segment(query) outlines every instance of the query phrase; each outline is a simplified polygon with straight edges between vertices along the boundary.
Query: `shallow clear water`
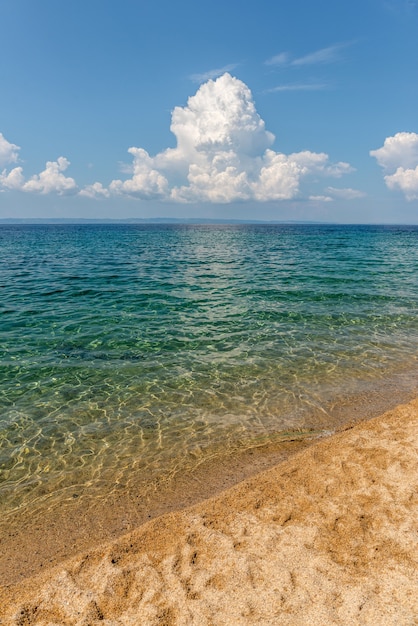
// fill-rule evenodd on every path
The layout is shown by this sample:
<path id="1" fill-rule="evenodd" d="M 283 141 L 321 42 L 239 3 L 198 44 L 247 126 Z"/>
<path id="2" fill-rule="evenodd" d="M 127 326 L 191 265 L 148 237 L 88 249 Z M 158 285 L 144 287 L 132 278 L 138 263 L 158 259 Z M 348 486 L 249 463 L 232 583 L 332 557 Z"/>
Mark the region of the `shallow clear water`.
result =
<path id="1" fill-rule="evenodd" d="M 43 498 L 64 498 L 76 488 L 102 493 L 113 484 L 167 477 L 214 454 L 292 433 L 332 429 L 332 417 L 327 409 L 337 397 L 355 392 L 400 371 L 415 368 L 418 343 L 418 227 L 247 225 L 229 226 L 139 225 L 4 225 L 0 226 L 0 500 L 4 515 Z"/>

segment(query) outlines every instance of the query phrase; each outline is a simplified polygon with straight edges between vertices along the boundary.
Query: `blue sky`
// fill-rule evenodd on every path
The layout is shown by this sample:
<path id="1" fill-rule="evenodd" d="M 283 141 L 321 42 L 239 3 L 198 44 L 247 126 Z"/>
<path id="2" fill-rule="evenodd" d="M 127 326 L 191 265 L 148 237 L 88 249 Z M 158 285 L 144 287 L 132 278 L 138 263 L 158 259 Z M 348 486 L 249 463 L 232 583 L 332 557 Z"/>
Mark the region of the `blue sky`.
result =
<path id="1" fill-rule="evenodd" d="M 125 0 L 75 0 L 65 3 L 54 0 L 3 0 L 0 9 L 0 217 L 60 217 L 117 218 L 165 216 L 178 217 L 320 220 L 342 222 L 379 222 L 418 223 L 418 2 L 411 0 L 309 0 L 241 2 L 214 0 L 210 3 Z"/>

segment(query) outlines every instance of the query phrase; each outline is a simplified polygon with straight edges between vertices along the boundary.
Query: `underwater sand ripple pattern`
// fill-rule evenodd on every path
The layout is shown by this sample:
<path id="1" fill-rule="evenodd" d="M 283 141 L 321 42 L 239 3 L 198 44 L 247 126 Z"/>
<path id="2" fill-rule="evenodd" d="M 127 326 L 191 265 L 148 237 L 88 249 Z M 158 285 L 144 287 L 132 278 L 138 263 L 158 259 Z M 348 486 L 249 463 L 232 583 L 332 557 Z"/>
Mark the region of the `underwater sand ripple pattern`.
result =
<path id="1" fill-rule="evenodd" d="M 187 225 L 2 225 L 0 229 L 0 494 L 4 514 L 44 498 L 70 498 L 86 489 L 100 490 L 135 479 L 147 482 L 169 475 L 210 455 L 252 445 L 259 438 L 280 437 L 281 433 L 320 431 L 334 426 L 327 409 L 338 394 L 347 394 L 401 370 L 415 368 L 418 343 L 418 227 L 294 226 L 290 225 L 191 226 Z"/>

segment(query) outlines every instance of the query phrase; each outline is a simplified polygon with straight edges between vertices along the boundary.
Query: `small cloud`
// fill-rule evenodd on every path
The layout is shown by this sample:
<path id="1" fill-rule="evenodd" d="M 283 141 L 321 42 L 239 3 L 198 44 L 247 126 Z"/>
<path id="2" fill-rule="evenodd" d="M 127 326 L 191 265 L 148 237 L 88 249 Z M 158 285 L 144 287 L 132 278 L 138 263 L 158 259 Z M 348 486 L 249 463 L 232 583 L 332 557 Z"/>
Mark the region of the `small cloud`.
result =
<path id="1" fill-rule="evenodd" d="M 370 151 L 370 155 L 376 158 L 377 162 L 384 170 L 389 171 L 393 170 L 399 167 L 408 168 L 415 167 L 418 163 L 418 134 L 413 132 L 399 132 L 393 136 L 387 137 L 382 147 L 378 149 Z"/>
<path id="2" fill-rule="evenodd" d="M 265 63 L 266 65 L 282 67 L 297 67 L 333 63 L 341 59 L 341 50 L 352 44 L 350 43 L 342 43 L 320 49 L 300 57 L 294 58 L 287 52 L 283 52 L 268 59 Z"/>
<path id="3" fill-rule="evenodd" d="M 306 55 L 293 60 L 291 63 L 292 66 L 314 65 L 319 64 L 327 64 L 335 62 L 340 60 L 340 51 L 349 44 L 337 44 L 337 45 L 326 47 L 313 52 Z"/>
<path id="4" fill-rule="evenodd" d="M 8 173 L 5 169 L 0 175 L 0 184 L 4 189 L 13 190 L 22 190 L 24 183 L 23 168 L 19 166 L 14 168 Z"/>
<path id="5" fill-rule="evenodd" d="M 108 189 L 106 189 L 101 183 L 97 182 L 96 183 L 89 185 L 85 187 L 80 191 L 78 195 L 89 198 L 106 198 L 110 197 L 110 193 Z"/>
<path id="6" fill-rule="evenodd" d="M 120 161 L 118 163 L 118 168 L 121 173 L 129 175 L 133 173 L 133 167 L 132 163 L 128 163 Z"/>
<path id="7" fill-rule="evenodd" d="M 418 10 L 418 0 L 384 0 L 383 6 L 388 10 L 393 13 L 401 15 L 406 14 L 408 15 Z"/>
<path id="8" fill-rule="evenodd" d="M 224 73 L 233 71 L 239 65 L 236 63 L 232 64 L 229 64 L 217 69 L 213 69 L 203 73 L 199 73 L 193 74 L 189 77 L 192 81 L 197 83 L 201 83 L 205 82 L 209 80 L 213 80 L 224 74 Z"/>
<path id="9" fill-rule="evenodd" d="M 76 192 L 77 186 L 73 178 L 67 177 L 62 173 L 69 167 L 70 163 L 66 158 L 61 156 L 55 161 L 48 161 L 44 170 L 38 175 L 32 176 L 23 186 L 21 190 L 31 192 L 37 192 L 43 194 L 47 194 L 53 192 L 63 195 L 69 193 Z"/>
<path id="10" fill-rule="evenodd" d="M 131 147 L 127 151 L 134 156 L 133 167 L 133 177 L 124 181 L 120 180 L 113 180 L 110 185 L 110 191 L 118 195 L 125 194 L 138 197 L 145 199 L 158 198 L 163 198 L 167 196 L 167 192 L 168 184 L 166 179 L 153 165 L 153 160 L 145 150 L 141 148 Z"/>
<path id="11" fill-rule="evenodd" d="M 293 83 L 287 84 L 279 85 L 273 88 L 266 90 L 265 93 L 289 92 L 290 91 L 319 91 L 323 90 L 328 89 L 328 85 L 321 83 Z"/>
<path id="12" fill-rule="evenodd" d="M 61 156 L 55 161 L 48 161 L 44 170 L 39 174 L 33 176 L 25 182 L 22 167 L 17 167 L 13 169 L 8 173 L 4 170 L 0 176 L 0 185 L 10 190 L 17 190 L 25 192 L 31 192 L 43 194 L 56 193 L 59 195 L 64 195 L 74 193 L 78 190 L 74 178 L 66 177 L 63 173 L 71 163 L 66 158 Z"/>
<path id="13" fill-rule="evenodd" d="M 311 201 L 320 202 L 329 202 L 333 201 L 333 198 L 329 196 L 321 195 L 312 195 L 314 196 L 309 196 L 309 200 Z"/>
<path id="14" fill-rule="evenodd" d="M 385 182 L 388 188 L 392 190 L 399 190 L 404 193 L 405 196 L 408 201 L 418 200 L 418 166 L 414 169 L 406 169 L 399 167 L 394 174 L 385 176 Z"/>
<path id="15" fill-rule="evenodd" d="M 386 173 L 384 179 L 387 186 L 390 190 L 398 190 L 402 192 L 408 201 L 410 201 L 418 199 L 418 134 L 413 132 L 400 132 L 392 136 L 386 138 L 382 147 L 378 149 L 370 151 L 370 155 L 376 159 L 378 163 Z"/>
<path id="16" fill-rule="evenodd" d="M 359 190 L 354 189 L 350 188 L 337 188 L 329 186 L 325 191 L 329 194 L 335 198 L 350 200 L 353 199 L 362 198 L 366 196 L 367 194 Z"/>
<path id="17" fill-rule="evenodd" d="M 289 64 L 290 59 L 290 55 L 286 52 L 282 52 L 265 61 L 265 65 L 284 66 Z"/>
<path id="18" fill-rule="evenodd" d="M 1 132 L 0 135 L 0 167 L 12 163 L 16 163 L 18 160 L 20 147 L 7 141 Z"/>

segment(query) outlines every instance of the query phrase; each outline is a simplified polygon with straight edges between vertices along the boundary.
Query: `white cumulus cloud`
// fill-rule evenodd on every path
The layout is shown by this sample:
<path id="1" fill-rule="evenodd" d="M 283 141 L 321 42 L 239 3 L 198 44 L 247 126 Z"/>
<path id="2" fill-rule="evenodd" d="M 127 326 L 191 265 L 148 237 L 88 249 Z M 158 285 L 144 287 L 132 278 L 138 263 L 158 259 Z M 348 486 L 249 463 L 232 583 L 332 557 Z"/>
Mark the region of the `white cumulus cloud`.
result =
<path id="1" fill-rule="evenodd" d="M 157 170 L 153 167 L 153 160 L 145 150 L 141 148 L 132 147 L 127 151 L 132 154 L 134 158 L 133 167 L 133 177 L 124 181 L 120 180 L 114 180 L 110 185 L 110 191 L 116 194 L 126 194 L 140 197 L 145 199 L 156 198 L 164 198 L 167 194 L 168 184 L 166 178 Z"/>
<path id="2" fill-rule="evenodd" d="M 0 175 L 0 185 L 6 189 L 13 190 L 21 190 L 24 184 L 24 179 L 22 167 L 17 167 L 8 172 L 5 169 Z"/>
<path id="3" fill-rule="evenodd" d="M 62 195 L 77 192 L 77 186 L 73 178 L 67 177 L 62 173 L 69 167 L 70 163 L 65 157 L 60 157 L 55 161 L 48 161 L 44 170 L 40 173 L 31 177 L 27 180 L 25 180 L 22 167 L 13 168 L 9 173 L 5 169 L 0 176 L 0 184 L 7 189 L 34 193 L 47 194 L 53 192 Z"/>
<path id="4" fill-rule="evenodd" d="M 327 154 L 308 151 L 286 154 L 273 149 L 275 137 L 266 127 L 255 106 L 251 91 L 245 83 L 225 72 L 215 80 L 210 79 L 201 85 L 185 106 L 174 107 L 170 128 L 176 139 L 176 147 L 167 149 L 153 156 L 141 147 L 130 147 L 128 151 L 132 158 L 132 165 L 122 171 L 125 178 L 114 179 L 108 186 L 95 182 L 79 189 L 74 179 L 64 174 L 71 163 L 63 156 L 54 161 L 48 161 L 43 171 L 26 179 L 21 166 L 5 169 L 0 174 L 0 188 L 42 194 L 76 194 L 89 198 L 108 198 L 112 196 L 128 196 L 146 200 L 156 200 L 182 203 L 199 202 L 228 203 L 238 201 L 277 201 L 310 197 L 309 190 L 305 188 L 311 178 L 316 184 L 319 178 L 338 178 L 354 170 L 347 162 L 332 163 Z M 19 147 L 9 143 L 0 135 L 0 154 L 7 166 L 17 161 Z"/>
<path id="5" fill-rule="evenodd" d="M 418 134 L 413 132 L 400 132 L 392 136 L 386 138 L 382 147 L 378 149 L 370 151 L 370 155 L 376 158 L 377 162 L 383 169 L 385 173 L 384 179 L 386 184 L 389 189 L 403 192 L 407 200 L 413 200 L 418 199 Z"/>
<path id="6" fill-rule="evenodd" d="M 90 198 L 100 198 L 107 197 L 111 196 L 109 190 L 104 187 L 101 182 L 97 182 L 90 185 L 88 185 L 81 190 L 78 195 Z"/>
<path id="7" fill-rule="evenodd" d="M 385 176 L 385 181 L 388 188 L 392 190 L 399 190 L 403 192 L 407 200 L 411 201 L 414 200 L 418 200 L 418 164 L 417 167 L 413 169 L 412 168 L 406 169 L 399 167 L 394 174 Z"/>
<path id="8" fill-rule="evenodd" d="M 370 151 L 370 155 L 376 158 L 379 165 L 388 171 L 402 167 L 406 169 L 413 168 L 418 164 L 418 134 L 413 132 L 400 132 L 395 135 L 386 138 L 382 147 L 378 149 Z"/>
<path id="9" fill-rule="evenodd" d="M 133 155 L 133 176 L 125 180 L 113 180 L 109 187 L 110 193 L 125 194 L 145 198 L 157 198 L 182 202 L 195 202 L 200 201 L 224 203 L 242 200 L 257 200 L 261 201 L 290 199 L 299 195 L 301 182 L 310 176 L 339 177 L 353 170 L 350 165 L 342 162 L 334 164 L 329 161 L 328 154 L 305 151 L 288 155 L 272 150 L 275 136 L 266 130 L 264 122 L 257 113 L 250 89 L 241 81 L 227 73 L 214 80 L 208 80 L 189 98 L 186 106 L 175 108 L 172 114 L 171 130 L 176 137 L 177 145 L 152 157 L 142 148 L 130 148 L 129 152 Z"/>
<path id="10" fill-rule="evenodd" d="M 0 133 L 0 167 L 11 163 L 15 163 L 18 161 L 18 157 L 20 148 L 16 145 L 11 143 L 6 140 L 2 133 Z"/>

